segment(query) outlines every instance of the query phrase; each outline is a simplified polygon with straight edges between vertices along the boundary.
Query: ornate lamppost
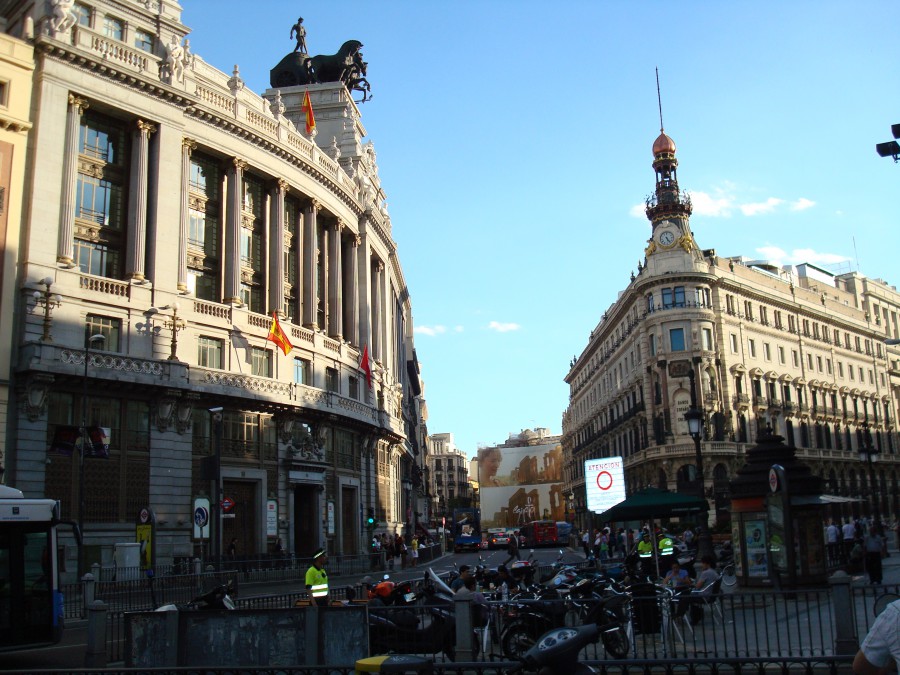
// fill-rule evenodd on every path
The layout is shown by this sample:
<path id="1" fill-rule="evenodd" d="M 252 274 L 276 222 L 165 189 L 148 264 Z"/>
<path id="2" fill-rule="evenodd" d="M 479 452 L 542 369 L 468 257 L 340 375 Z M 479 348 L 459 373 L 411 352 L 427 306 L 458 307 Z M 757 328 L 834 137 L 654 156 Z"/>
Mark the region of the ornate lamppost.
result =
<path id="1" fill-rule="evenodd" d="M 50 334 L 52 310 L 61 305 L 61 297 L 57 294 L 51 294 L 50 288 L 53 282 L 52 277 L 46 277 L 38 282 L 46 287 L 42 290 L 36 290 L 32 293 L 35 304 L 35 308 L 39 307 L 43 308 L 42 342 L 52 342 L 52 338 Z"/>
<path id="2" fill-rule="evenodd" d="M 85 456 L 90 444 L 87 421 L 88 395 L 88 367 L 90 360 L 90 353 L 91 345 L 95 343 L 102 345 L 105 340 L 104 334 L 94 334 L 89 337 L 85 344 L 83 381 L 82 382 L 81 411 L 82 415 L 80 432 L 81 442 L 81 448 L 79 460 L 79 497 L 78 528 L 83 538 L 84 534 L 84 523 L 86 506 L 85 491 Z M 84 545 L 78 548 L 78 575 L 79 579 L 85 574 Z"/>
<path id="3" fill-rule="evenodd" d="M 688 373 L 690 384 L 691 406 L 683 415 L 688 426 L 688 431 L 694 442 L 695 448 L 696 479 L 698 487 L 698 497 L 706 502 L 702 452 L 701 447 L 701 438 L 703 431 L 703 412 L 697 408 L 694 367 L 692 367 Z M 698 554 L 701 559 L 706 556 L 714 556 L 714 552 L 710 533 L 708 527 L 708 508 L 700 514 L 703 521 L 699 524 L 697 536 L 698 544 Z"/>

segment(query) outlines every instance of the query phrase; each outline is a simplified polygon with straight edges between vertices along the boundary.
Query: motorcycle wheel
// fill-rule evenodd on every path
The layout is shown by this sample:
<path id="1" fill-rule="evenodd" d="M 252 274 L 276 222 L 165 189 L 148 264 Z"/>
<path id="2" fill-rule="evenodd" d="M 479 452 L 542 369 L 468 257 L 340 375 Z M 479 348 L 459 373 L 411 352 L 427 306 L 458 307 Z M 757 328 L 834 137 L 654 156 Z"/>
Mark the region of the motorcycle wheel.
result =
<path id="1" fill-rule="evenodd" d="M 614 630 L 601 632 L 601 638 L 607 653 L 616 659 L 623 659 L 627 657 L 630 651 L 631 647 L 630 641 L 626 630 L 623 626 L 619 626 Z"/>
<path id="2" fill-rule="evenodd" d="M 512 623 L 503 630 L 500 637 L 501 647 L 504 656 L 510 660 L 521 660 L 525 654 L 537 641 L 536 635 L 541 635 L 546 631 L 538 630 L 522 621 L 517 621 Z"/>

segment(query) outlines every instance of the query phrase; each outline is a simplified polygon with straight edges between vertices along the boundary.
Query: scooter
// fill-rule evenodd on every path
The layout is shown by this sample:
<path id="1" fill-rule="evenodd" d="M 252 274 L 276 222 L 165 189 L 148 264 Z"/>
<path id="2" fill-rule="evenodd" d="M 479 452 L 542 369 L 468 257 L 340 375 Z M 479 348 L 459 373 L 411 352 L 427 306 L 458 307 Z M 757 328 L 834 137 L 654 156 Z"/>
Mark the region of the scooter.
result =
<path id="1" fill-rule="evenodd" d="M 171 603 L 158 607 L 156 611 L 202 610 L 206 611 L 229 610 L 235 609 L 235 605 L 233 599 L 235 592 L 234 582 L 231 580 L 223 584 L 220 584 L 208 591 L 196 597 L 188 603 L 178 604 Z"/>
<path id="2" fill-rule="evenodd" d="M 556 628 L 542 635 L 533 646 L 519 657 L 520 665 L 507 672 L 511 674 L 525 670 L 538 671 L 539 675 L 590 675 L 598 671 L 579 661 L 579 654 L 584 647 L 598 639 L 598 630 L 596 625 L 590 624 L 573 628 Z"/>

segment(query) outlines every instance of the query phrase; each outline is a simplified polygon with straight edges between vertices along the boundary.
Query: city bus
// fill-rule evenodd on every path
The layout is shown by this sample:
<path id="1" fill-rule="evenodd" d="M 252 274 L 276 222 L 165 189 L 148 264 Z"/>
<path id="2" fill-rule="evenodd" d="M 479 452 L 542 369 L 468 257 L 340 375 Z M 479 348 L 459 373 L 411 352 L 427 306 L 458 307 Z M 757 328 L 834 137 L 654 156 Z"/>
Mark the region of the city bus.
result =
<path id="1" fill-rule="evenodd" d="M 453 510 L 453 523 L 454 551 L 458 552 L 467 549 L 477 551 L 480 549 L 482 538 L 481 534 L 480 513 L 478 509 L 474 508 L 457 508 Z"/>
<path id="2" fill-rule="evenodd" d="M 60 510 L 59 502 L 51 499 L 26 499 L 20 490 L 0 484 L 0 652 L 50 645 L 61 641 L 63 625 L 63 600 L 59 585 L 57 557 L 57 532 Z M 77 540 L 80 545 L 80 532 L 73 525 Z"/>
<path id="3" fill-rule="evenodd" d="M 520 536 L 525 538 L 525 547 L 556 546 L 559 540 L 558 535 L 557 525 L 555 521 L 545 520 L 533 521 L 520 528 Z"/>

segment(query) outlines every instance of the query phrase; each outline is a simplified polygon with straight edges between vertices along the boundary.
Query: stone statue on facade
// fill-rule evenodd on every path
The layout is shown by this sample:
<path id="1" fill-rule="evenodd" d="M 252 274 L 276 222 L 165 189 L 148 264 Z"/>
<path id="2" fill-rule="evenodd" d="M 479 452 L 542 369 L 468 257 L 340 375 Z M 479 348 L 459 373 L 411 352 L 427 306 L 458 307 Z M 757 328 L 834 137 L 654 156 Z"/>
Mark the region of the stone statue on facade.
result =
<path id="1" fill-rule="evenodd" d="M 74 0 L 51 0 L 53 15 L 51 22 L 52 30 L 56 33 L 65 32 L 72 28 L 77 22 L 78 18 L 76 13 Z"/>
<path id="2" fill-rule="evenodd" d="M 162 68 L 163 72 L 161 75 L 171 83 L 183 81 L 185 70 L 191 63 L 193 55 L 190 52 L 189 41 L 185 40 L 183 44 L 180 41 L 178 36 L 173 34 L 168 45 L 166 45 L 166 58 Z"/>

